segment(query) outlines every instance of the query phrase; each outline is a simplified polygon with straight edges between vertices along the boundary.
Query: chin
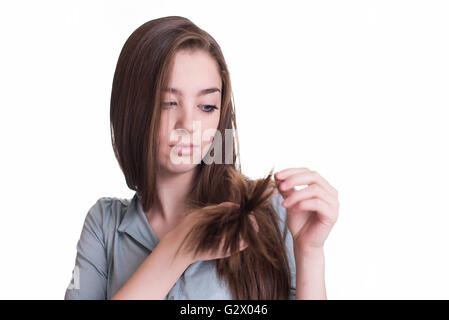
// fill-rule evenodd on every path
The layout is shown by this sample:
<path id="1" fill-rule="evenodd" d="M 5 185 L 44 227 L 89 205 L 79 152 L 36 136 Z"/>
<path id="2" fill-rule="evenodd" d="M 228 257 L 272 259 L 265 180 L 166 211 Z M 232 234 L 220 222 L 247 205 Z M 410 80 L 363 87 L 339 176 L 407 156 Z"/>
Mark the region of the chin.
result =
<path id="1" fill-rule="evenodd" d="M 178 164 L 180 165 L 173 166 L 172 165 L 168 171 L 172 173 L 183 173 L 188 172 L 196 168 L 198 164 Z"/>
<path id="2" fill-rule="evenodd" d="M 188 160 L 188 156 L 184 162 L 178 163 L 173 163 L 169 161 L 168 161 L 164 167 L 164 170 L 169 173 L 174 174 L 179 174 L 188 172 L 195 169 L 200 163 L 201 162 L 196 163 L 192 163 L 192 159 Z"/>

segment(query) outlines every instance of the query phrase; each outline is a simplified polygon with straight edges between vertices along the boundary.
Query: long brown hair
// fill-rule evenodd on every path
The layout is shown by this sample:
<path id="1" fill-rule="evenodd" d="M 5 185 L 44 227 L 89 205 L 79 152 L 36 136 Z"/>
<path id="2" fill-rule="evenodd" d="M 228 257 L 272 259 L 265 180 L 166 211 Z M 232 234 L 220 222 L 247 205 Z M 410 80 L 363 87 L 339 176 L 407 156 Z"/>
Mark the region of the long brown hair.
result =
<path id="1" fill-rule="evenodd" d="M 205 50 L 217 61 L 222 79 L 221 113 L 217 132 L 225 137 L 225 130 L 233 129 L 233 145 L 232 163 L 217 163 L 207 164 L 201 161 L 187 200 L 188 212 L 199 211 L 202 215 L 185 242 L 186 248 L 198 253 L 217 249 L 224 238 L 225 248 L 234 253 L 228 258 L 216 259 L 217 275 L 227 282 L 234 299 L 288 299 L 291 278 L 287 255 L 278 223 L 278 215 L 269 199 L 276 190 L 271 171 L 264 179 L 251 180 L 241 172 L 239 155 L 236 119 L 229 72 L 221 49 L 216 41 L 206 32 L 186 18 L 178 16 L 169 16 L 148 21 L 135 30 L 126 41 L 119 56 L 113 80 L 110 108 L 111 137 L 114 153 L 124 174 L 128 187 L 136 192 L 146 213 L 154 203 L 156 179 L 159 123 L 162 88 L 167 84 L 171 62 L 178 50 Z M 258 233 L 254 229 L 250 216 L 251 212 L 257 221 Z M 249 246 L 242 251 L 238 251 L 241 238 Z M 235 207 L 216 206 L 224 202 L 236 203 Z M 225 139 L 220 147 L 225 151 Z"/>

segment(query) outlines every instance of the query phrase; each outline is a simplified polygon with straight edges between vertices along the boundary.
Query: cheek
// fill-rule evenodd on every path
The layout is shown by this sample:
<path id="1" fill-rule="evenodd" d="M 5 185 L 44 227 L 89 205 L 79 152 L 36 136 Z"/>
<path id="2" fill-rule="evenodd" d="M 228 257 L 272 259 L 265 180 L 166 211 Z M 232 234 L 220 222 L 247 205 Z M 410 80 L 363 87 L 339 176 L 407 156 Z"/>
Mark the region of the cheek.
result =
<path id="1" fill-rule="evenodd" d="M 168 143 L 170 140 L 171 127 L 170 126 L 170 120 L 166 115 L 165 117 L 164 112 L 161 116 L 160 120 L 159 137 L 159 142 L 162 144 L 168 144 Z"/>
<path id="2" fill-rule="evenodd" d="M 210 116 L 202 121 L 202 131 L 216 131 L 218 128 L 220 116 L 218 112 L 217 111 L 214 115 Z"/>
<path id="3" fill-rule="evenodd" d="M 158 142 L 158 148 L 164 148 L 162 147 L 168 143 L 167 137 L 167 134 L 165 128 L 160 128 L 158 136 L 157 144 Z"/>
<path id="4" fill-rule="evenodd" d="M 169 122 L 162 118 L 161 119 L 158 136 L 158 143 L 159 157 L 161 158 L 165 158 L 169 151 L 168 148 L 170 140 L 170 133 Z"/>
<path id="5" fill-rule="evenodd" d="M 202 132 L 201 134 L 202 138 L 202 147 L 203 151 L 208 151 L 206 150 L 210 147 L 216 133 L 217 133 L 219 121 L 219 117 L 215 118 L 214 116 L 214 119 L 206 119 L 208 120 L 202 122 L 202 128 L 201 126 Z"/>

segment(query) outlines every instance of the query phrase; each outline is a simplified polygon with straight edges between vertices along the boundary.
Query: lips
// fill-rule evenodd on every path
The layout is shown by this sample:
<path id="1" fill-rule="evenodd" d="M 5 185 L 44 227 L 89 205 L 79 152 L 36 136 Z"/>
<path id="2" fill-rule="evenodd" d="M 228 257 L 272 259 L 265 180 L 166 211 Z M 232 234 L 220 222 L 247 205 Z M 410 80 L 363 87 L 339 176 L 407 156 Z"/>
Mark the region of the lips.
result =
<path id="1" fill-rule="evenodd" d="M 176 146 L 182 148 L 187 148 L 198 147 L 198 145 L 192 143 L 184 144 L 186 143 L 181 143 L 179 144 L 172 144 L 168 145 L 171 147 L 175 147 Z"/>
<path id="2" fill-rule="evenodd" d="M 174 152 L 180 156 L 184 155 L 188 155 L 192 154 L 196 147 L 197 148 L 199 146 L 192 143 L 189 144 L 180 144 L 172 145 L 170 146 Z"/>

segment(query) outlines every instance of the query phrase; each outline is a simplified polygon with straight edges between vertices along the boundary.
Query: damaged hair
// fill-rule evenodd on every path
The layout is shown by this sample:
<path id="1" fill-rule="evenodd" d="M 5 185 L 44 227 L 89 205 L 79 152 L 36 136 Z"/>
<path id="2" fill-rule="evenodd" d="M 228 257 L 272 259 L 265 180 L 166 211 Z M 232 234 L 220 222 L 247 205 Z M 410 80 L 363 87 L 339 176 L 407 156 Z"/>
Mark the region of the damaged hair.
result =
<path id="1" fill-rule="evenodd" d="M 288 299 L 290 284 L 290 271 L 285 251 L 283 237 L 278 227 L 278 218 L 277 214 L 271 205 L 270 199 L 275 191 L 272 177 L 272 169 L 266 178 L 253 181 L 247 179 L 237 171 L 230 169 L 224 179 L 224 183 L 233 187 L 233 194 L 230 206 L 213 205 L 205 207 L 198 205 L 191 204 L 189 214 L 197 214 L 196 223 L 192 229 L 185 238 L 177 253 L 182 250 L 193 252 L 194 255 L 221 250 L 232 253 L 230 257 L 215 260 L 218 277 L 227 282 L 234 298 L 239 300 L 248 299 Z M 240 251 L 240 238 L 248 245 L 244 250 Z M 251 214 L 254 218 L 256 223 L 252 222 Z"/>

